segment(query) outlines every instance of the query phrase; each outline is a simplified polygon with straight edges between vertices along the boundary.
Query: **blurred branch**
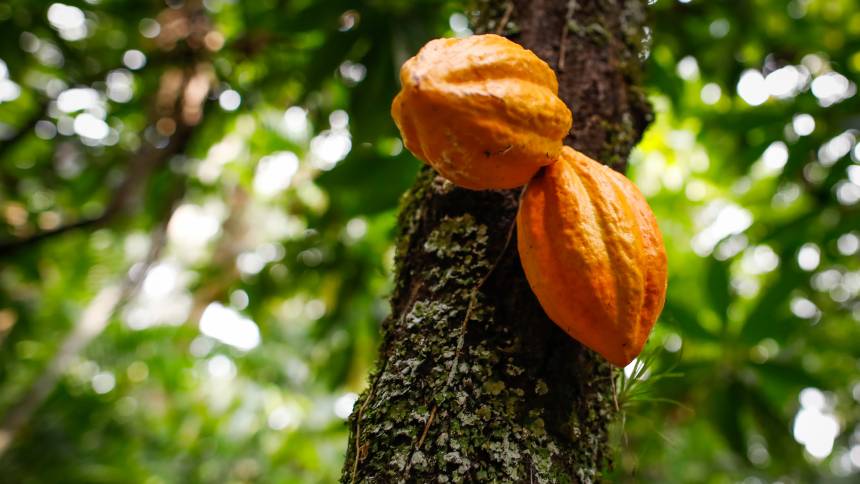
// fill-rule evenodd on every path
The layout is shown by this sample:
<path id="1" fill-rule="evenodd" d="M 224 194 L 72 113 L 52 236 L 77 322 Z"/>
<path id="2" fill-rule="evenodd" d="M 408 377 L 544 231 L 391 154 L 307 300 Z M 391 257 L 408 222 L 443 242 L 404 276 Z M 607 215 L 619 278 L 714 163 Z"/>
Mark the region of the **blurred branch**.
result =
<path id="1" fill-rule="evenodd" d="M 212 302 L 223 298 L 232 285 L 241 277 L 236 265 L 236 259 L 243 249 L 245 235 L 248 229 L 245 214 L 249 199 L 248 193 L 240 186 L 235 186 L 230 194 L 230 199 L 228 204 L 230 211 L 222 226 L 222 234 L 215 247 L 212 258 L 212 265 L 221 270 L 207 279 L 205 283 L 194 291 L 192 307 L 188 320 L 190 324 L 199 322 L 200 317 L 207 306 Z"/>
<path id="2" fill-rule="evenodd" d="M 59 379 L 72 363 L 77 355 L 97 336 L 104 330 L 117 309 L 135 293 L 152 265 L 157 261 L 166 243 L 167 224 L 184 193 L 184 184 L 180 184 L 171 195 L 166 209 L 157 228 L 153 230 L 149 251 L 141 263 L 141 267 L 127 270 L 126 275 L 120 282 L 103 287 L 87 306 L 71 332 L 60 345 L 59 349 L 40 376 L 20 398 L 8 410 L 0 423 L 0 457 L 4 454 L 16 436 L 54 389 Z"/>
<path id="3" fill-rule="evenodd" d="M 38 243 L 46 239 L 68 232 L 91 226 L 98 226 L 108 219 L 106 213 L 94 218 L 85 219 L 49 230 L 44 231 L 28 237 L 5 242 L 0 245 L 0 257 L 9 256 L 13 255 L 19 250 Z"/>
<path id="4" fill-rule="evenodd" d="M 163 166 L 171 157 L 184 151 L 191 137 L 192 128 L 184 124 L 180 124 L 176 132 L 166 147 L 160 149 L 150 144 L 144 144 L 128 163 L 130 167 L 124 179 L 114 191 L 110 202 L 101 214 L 95 217 L 81 220 L 64 225 L 26 237 L 7 241 L 0 243 L 0 258 L 12 256 L 22 249 L 29 248 L 46 240 L 65 233 L 85 228 L 102 226 L 110 222 L 128 209 L 139 193 L 142 186 L 154 169 Z"/>
<path id="5" fill-rule="evenodd" d="M 167 164 L 171 157 L 184 152 L 191 137 L 194 127 L 201 121 L 206 97 L 211 87 L 211 66 L 207 63 L 195 65 L 192 58 L 192 66 L 184 69 L 174 68 L 166 69 L 162 75 L 154 104 L 155 108 L 151 114 L 147 125 L 149 129 L 165 121 L 175 127 L 175 131 L 169 135 L 167 145 L 163 147 L 158 147 L 150 143 L 144 143 L 127 163 L 129 167 L 122 182 L 114 190 L 110 201 L 102 213 L 95 217 L 81 220 L 26 237 L 0 242 L 0 258 L 6 257 L 16 254 L 19 250 L 31 247 L 53 237 L 82 228 L 103 226 L 131 208 L 132 203 L 138 199 L 139 192 L 153 171 Z M 21 136 L 30 130 L 21 129 L 17 136 Z"/>
<path id="6" fill-rule="evenodd" d="M 26 237 L 0 242 L 0 258 L 16 254 L 19 250 L 31 247 L 55 236 L 82 228 L 103 226 L 130 209 L 133 202 L 138 201 L 141 188 L 155 169 L 164 166 L 173 156 L 185 151 L 193 130 L 203 119 L 203 109 L 214 82 L 214 70 L 208 61 L 201 40 L 212 26 L 207 22 L 203 22 L 204 27 L 186 39 L 188 44 L 187 59 L 183 60 L 182 67 L 169 67 L 162 72 L 159 85 L 151 104 L 153 108 L 146 129 L 157 128 L 161 125 L 171 126 L 170 133 L 161 135 L 169 138 L 167 146 L 160 148 L 150 143 L 144 143 L 128 163 L 129 167 L 121 184 L 115 189 L 108 205 L 98 217 L 82 220 Z M 206 11 L 196 1 L 194 6 L 187 6 L 183 14 L 172 11 L 172 15 L 186 15 L 189 19 Z M 18 133 L 22 135 L 29 130 L 22 130 Z"/>

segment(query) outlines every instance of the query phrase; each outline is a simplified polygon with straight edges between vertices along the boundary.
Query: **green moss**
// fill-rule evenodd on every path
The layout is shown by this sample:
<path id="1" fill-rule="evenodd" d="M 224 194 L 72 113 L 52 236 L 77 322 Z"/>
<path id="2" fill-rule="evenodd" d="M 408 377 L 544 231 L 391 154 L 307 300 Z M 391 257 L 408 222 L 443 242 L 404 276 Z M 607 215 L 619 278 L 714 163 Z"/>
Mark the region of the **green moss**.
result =
<path id="1" fill-rule="evenodd" d="M 428 191 L 436 172 L 425 165 L 419 172 L 415 183 L 401 198 L 399 207 L 398 226 L 400 230 L 398 234 L 395 253 L 395 267 L 398 274 L 406 265 L 405 260 L 407 256 L 413 235 L 417 230 L 417 225 L 422 215 L 421 210 L 422 203 L 428 195 Z M 396 281 L 395 296 L 403 290 L 402 283 L 408 279 L 404 277 L 398 277 Z"/>
<path id="2" fill-rule="evenodd" d="M 491 395 L 499 395 L 505 388 L 504 382 L 496 381 L 488 381 L 483 384 L 483 390 Z"/>
<path id="3" fill-rule="evenodd" d="M 626 112 L 622 117 L 621 121 L 617 123 L 612 123 L 608 121 L 601 121 L 603 130 L 607 133 L 607 142 L 604 146 L 604 150 L 601 154 L 601 160 L 606 164 L 613 168 L 620 169 L 625 168 L 629 152 L 638 140 L 640 135 L 637 128 L 634 124 L 632 116 Z"/>
<path id="4" fill-rule="evenodd" d="M 488 239 L 486 226 L 477 224 L 474 217 L 469 213 L 458 217 L 444 217 L 441 223 L 431 233 L 427 238 L 423 246 L 424 250 L 434 254 L 442 259 L 461 257 L 467 259 L 472 257 L 471 249 L 478 250 L 477 257 L 481 258 L 484 254 Z"/>
<path id="5" fill-rule="evenodd" d="M 605 44 L 612 40 L 612 36 L 602 24 L 595 22 L 589 23 L 584 25 L 575 20 L 568 20 L 567 27 L 569 32 L 583 39 L 588 38 L 602 44 Z"/>
<path id="6" fill-rule="evenodd" d="M 625 44 L 630 52 L 635 53 L 634 57 L 638 58 L 643 49 L 647 47 L 645 44 L 647 41 L 644 28 L 646 24 L 647 12 L 643 2 L 633 1 L 623 2 L 623 7 L 618 17 L 620 22 L 620 27 L 619 31 L 621 39 Z"/>
<path id="7" fill-rule="evenodd" d="M 498 23 L 503 18 L 511 0 L 502 1 L 494 0 L 470 0 L 468 4 L 466 11 L 470 13 L 470 23 L 474 31 L 479 34 L 486 33 L 495 33 L 499 31 L 499 27 Z M 499 34 L 507 36 L 519 33 L 519 28 L 514 19 L 510 18 Z"/>

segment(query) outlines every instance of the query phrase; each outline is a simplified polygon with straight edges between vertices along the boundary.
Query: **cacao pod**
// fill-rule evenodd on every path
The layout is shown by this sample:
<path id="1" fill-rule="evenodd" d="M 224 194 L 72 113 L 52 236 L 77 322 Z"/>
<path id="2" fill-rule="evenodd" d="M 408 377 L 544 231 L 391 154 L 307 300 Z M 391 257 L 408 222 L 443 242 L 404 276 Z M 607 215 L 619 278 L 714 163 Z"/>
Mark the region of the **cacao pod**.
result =
<path id="1" fill-rule="evenodd" d="M 558 96 L 558 84 L 553 70 L 532 52 L 498 35 L 487 34 L 458 39 L 438 39 L 431 41 L 403 65 L 400 74 L 402 89 L 393 102 L 392 115 L 409 150 L 455 184 L 470 189 L 502 189 L 525 185 L 541 167 L 553 163 L 571 126 L 571 112 Z"/>
<path id="2" fill-rule="evenodd" d="M 522 198 L 517 217 L 519 253 L 527 280 L 549 318 L 574 338 L 603 356 L 613 365 L 626 366 L 640 353 L 664 304 L 667 285 L 667 258 L 656 219 L 644 197 L 634 184 L 624 176 L 570 148 L 564 147 L 558 162 L 549 166 L 529 183 Z"/>

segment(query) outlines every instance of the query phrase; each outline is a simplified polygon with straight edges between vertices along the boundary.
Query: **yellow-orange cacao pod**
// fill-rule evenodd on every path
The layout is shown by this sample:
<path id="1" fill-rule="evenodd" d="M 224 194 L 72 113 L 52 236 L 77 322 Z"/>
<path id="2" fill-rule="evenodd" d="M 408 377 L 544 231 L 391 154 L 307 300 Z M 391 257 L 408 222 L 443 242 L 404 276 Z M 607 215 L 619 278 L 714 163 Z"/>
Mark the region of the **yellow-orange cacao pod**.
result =
<path id="1" fill-rule="evenodd" d="M 558 162 L 549 166 L 529 183 L 523 196 L 517 217 L 519 254 L 528 282 L 548 316 L 571 336 L 602 355 L 615 366 L 626 366 L 640 353 L 663 307 L 667 284 L 667 261 L 661 235 L 655 218 L 643 195 L 626 177 L 566 146 Z"/>
<path id="2" fill-rule="evenodd" d="M 400 74 L 402 89 L 393 102 L 392 115 L 409 150 L 455 184 L 470 189 L 502 189 L 525 185 L 541 166 L 551 164 L 557 157 L 571 124 L 571 113 L 558 96 L 558 84 L 553 70 L 532 52 L 500 36 L 489 34 L 457 39 L 437 39 L 430 42 L 403 65 Z"/>

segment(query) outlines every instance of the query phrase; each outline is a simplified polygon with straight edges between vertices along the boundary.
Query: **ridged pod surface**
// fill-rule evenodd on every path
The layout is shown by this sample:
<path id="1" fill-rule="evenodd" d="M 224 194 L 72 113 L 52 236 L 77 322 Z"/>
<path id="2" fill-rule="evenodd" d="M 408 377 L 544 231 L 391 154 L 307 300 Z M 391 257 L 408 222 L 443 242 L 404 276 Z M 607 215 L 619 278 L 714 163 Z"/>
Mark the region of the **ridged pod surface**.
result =
<path id="1" fill-rule="evenodd" d="M 630 180 L 609 168 L 565 146 L 558 162 L 549 166 L 530 182 L 524 193 L 517 217 L 519 254 L 528 282 L 548 316 L 571 336 L 602 355 L 612 364 L 623 367 L 632 361 L 641 351 L 663 307 L 667 285 L 667 258 L 656 219 L 643 195 Z"/>
<path id="2" fill-rule="evenodd" d="M 503 189 L 525 185 L 540 167 L 553 163 L 571 126 L 571 112 L 558 96 L 558 84 L 554 71 L 532 52 L 500 36 L 488 34 L 458 39 L 436 39 L 428 43 L 402 66 L 400 74 L 402 89 L 393 102 L 392 115 L 402 135 L 406 147 L 417 157 L 430 165 L 455 184 L 468 189 Z"/>

